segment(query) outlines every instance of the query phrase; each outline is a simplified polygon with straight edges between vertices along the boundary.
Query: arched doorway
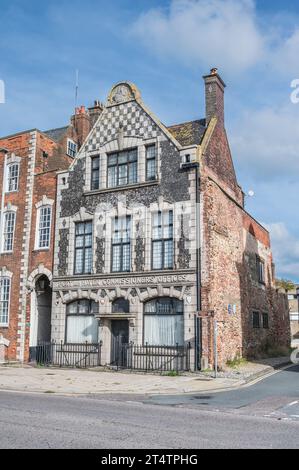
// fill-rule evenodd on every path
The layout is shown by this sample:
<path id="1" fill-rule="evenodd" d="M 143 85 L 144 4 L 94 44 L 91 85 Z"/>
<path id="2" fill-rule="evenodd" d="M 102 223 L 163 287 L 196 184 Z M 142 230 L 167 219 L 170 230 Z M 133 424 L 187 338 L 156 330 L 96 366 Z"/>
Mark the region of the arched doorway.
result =
<path id="1" fill-rule="evenodd" d="M 35 346 L 42 342 L 51 342 L 51 317 L 52 295 L 52 290 L 48 276 L 42 275 L 36 279 L 34 291 L 32 292 L 31 299 L 31 317 L 30 322 L 31 326 L 30 333 L 30 346 Z"/>

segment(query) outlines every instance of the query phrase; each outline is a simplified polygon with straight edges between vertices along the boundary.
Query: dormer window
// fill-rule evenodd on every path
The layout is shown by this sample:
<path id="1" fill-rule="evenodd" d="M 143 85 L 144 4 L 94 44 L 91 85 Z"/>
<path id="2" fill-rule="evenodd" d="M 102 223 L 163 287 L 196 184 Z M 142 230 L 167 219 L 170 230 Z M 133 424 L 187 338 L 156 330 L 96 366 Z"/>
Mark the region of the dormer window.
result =
<path id="1" fill-rule="evenodd" d="M 13 163 L 9 165 L 8 164 L 7 184 L 7 192 L 13 192 L 18 191 L 19 183 L 19 163 Z"/>
<path id="2" fill-rule="evenodd" d="M 137 164 L 138 156 L 137 149 L 132 149 L 121 152 L 108 155 L 108 188 L 112 188 L 120 186 L 124 186 L 128 184 L 132 184 L 137 183 Z"/>
<path id="3" fill-rule="evenodd" d="M 76 143 L 70 139 L 68 139 L 67 144 L 67 155 L 73 158 L 75 158 L 76 155 L 78 150 L 78 147 Z"/>

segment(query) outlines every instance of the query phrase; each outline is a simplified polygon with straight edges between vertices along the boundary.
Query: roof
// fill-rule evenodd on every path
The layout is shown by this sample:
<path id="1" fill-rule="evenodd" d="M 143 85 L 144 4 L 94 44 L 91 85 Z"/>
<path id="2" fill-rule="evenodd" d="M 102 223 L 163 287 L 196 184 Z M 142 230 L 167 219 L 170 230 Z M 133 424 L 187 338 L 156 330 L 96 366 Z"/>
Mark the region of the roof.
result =
<path id="1" fill-rule="evenodd" d="M 42 132 L 45 134 L 54 141 L 59 142 L 63 136 L 64 136 L 68 129 L 68 126 L 64 127 L 53 129 L 46 131 Z"/>
<path id="2" fill-rule="evenodd" d="M 196 120 L 174 125 L 167 128 L 169 131 L 182 146 L 197 145 L 201 143 L 203 137 L 206 130 L 206 123 L 204 118 L 200 120 Z"/>

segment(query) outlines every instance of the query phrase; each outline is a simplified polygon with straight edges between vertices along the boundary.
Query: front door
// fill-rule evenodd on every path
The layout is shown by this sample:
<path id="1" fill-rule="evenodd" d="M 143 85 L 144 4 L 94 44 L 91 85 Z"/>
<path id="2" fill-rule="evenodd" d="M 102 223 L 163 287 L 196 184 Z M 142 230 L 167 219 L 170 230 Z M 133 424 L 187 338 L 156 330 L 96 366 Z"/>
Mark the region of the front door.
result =
<path id="1" fill-rule="evenodd" d="M 126 367 L 126 349 L 125 345 L 127 345 L 129 341 L 129 322 L 126 320 L 111 320 L 111 334 L 112 338 L 111 351 L 111 365 L 117 365 L 121 367 Z"/>

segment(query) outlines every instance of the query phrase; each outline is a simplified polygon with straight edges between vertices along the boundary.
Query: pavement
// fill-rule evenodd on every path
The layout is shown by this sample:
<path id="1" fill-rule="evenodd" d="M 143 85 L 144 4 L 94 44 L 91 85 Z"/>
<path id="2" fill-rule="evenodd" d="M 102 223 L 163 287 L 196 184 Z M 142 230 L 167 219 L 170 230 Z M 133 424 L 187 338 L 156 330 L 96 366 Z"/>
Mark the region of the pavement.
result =
<path id="1" fill-rule="evenodd" d="M 91 393 L 84 395 L 77 394 L 68 396 L 49 393 L 26 393 L 0 390 L 0 449 L 44 449 L 48 448 L 63 449 L 205 449 L 299 449 L 299 365 L 291 365 L 250 384 L 220 392 L 204 392 L 200 384 L 200 389 L 191 393 L 157 394 L 157 386 L 161 387 L 159 379 L 165 382 L 164 390 L 171 389 L 177 391 L 180 387 L 169 384 L 173 377 L 166 377 L 111 373 L 109 377 L 124 377 L 121 389 L 122 393 L 109 393 Z M 45 376 L 53 381 L 66 371 L 72 382 L 77 374 L 86 380 L 97 373 L 110 388 L 112 384 L 105 376 L 110 373 L 82 371 L 39 370 L 33 369 L 35 386 L 41 390 L 45 385 L 42 380 L 39 388 L 36 382 L 38 376 L 41 380 L 45 377 L 34 373 L 53 374 Z M 133 392 L 123 393 L 129 377 L 138 388 Z M 146 381 L 146 389 L 156 391 L 153 395 L 144 395 L 135 393 L 142 390 L 141 381 Z M 19 369 L 14 371 L 20 388 L 20 376 L 27 370 Z M 12 373 L 11 369 L 1 368 L 0 372 L 1 382 L 7 372 Z M 175 377 L 175 385 L 186 379 L 185 387 L 190 377 Z M 126 389 L 132 390 L 127 384 Z M 151 386 L 149 380 L 154 380 Z"/>
<path id="2" fill-rule="evenodd" d="M 209 374 L 189 374 L 172 377 L 172 376 L 98 370 L 59 369 L 53 368 L 39 368 L 27 366 L 19 367 L 0 367 L 0 390 L 24 392 L 70 395 L 109 394 L 164 395 L 177 395 L 218 391 L 227 390 L 240 387 L 250 382 L 273 372 L 275 368 L 289 362 L 289 358 L 276 358 L 260 363 L 250 363 L 228 371 L 215 379 Z"/>

